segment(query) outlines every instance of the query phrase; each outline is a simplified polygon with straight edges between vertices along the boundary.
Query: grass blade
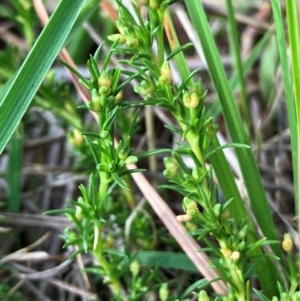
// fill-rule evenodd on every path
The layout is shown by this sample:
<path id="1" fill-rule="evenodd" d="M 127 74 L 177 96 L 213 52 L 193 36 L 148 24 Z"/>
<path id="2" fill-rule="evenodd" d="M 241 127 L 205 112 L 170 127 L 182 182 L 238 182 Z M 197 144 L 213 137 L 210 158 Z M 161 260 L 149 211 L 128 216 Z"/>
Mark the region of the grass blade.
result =
<path id="1" fill-rule="evenodd" d="M 74 23 L 85 0 L 76 0 L 70 1 L 66 0 L 62 0 L 49 21 L 49 22 L 40 35 L 38 39 L 19 71 L 3 99 L 0 109 L 0 153 L 1 153 L 28 107 L 46 73 L 50 67 L 64 43 Z"/>

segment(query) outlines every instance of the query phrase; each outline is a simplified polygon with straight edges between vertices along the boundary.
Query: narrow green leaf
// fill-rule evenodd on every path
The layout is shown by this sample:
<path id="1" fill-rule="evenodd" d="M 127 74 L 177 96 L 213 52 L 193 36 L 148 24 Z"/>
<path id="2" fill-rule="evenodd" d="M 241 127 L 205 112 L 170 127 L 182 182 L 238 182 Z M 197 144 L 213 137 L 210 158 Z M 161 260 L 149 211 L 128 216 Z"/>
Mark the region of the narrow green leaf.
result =
<path id="1" fill-rule="evenodd" d="M 9 150 L 8 174 L 7 176 L 8 184 L 8 195 L 9 205 L 8 203 L 9 212 L 17 213 L 20 212 L 21 190 L 21 174 L 23 151 L 23 128 L 21 123 L 15 131 L 10 141 Z"/>
<path id="2" fill-rule="evenodd" d="M 151 266 L 155 267 L 158 263 L 160 267 L 166 267 L 175 269 L 179 269 L 189 271 L 197 271 L 196 267 L 194 265 L 191 260 L 187 257 L 187 255 L 183 253 L 168 252 L 158 251 L 140 251 L 137 255 L 137 260 L 139 261 L 141 265 Z"/>
<path id="3" fill-rule="evenodd" d="M 47 25 L 42 32 L 22 66 L 5 96 L 0 108 L 0 153 L 1 153 L 28 107 L 46 73 L 50 67 L 67 37 L 74 23 L 85 0 L 62 0 L 51 17 Z"/>

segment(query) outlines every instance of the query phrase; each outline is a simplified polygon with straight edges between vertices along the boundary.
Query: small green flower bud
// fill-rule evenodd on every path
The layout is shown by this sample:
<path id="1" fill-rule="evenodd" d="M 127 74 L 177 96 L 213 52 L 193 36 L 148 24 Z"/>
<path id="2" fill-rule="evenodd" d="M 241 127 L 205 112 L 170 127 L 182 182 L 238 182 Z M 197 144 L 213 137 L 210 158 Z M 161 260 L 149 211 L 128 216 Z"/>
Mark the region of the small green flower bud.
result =
<path id="1" fill-rule="evenodd" d="M 102 131 L 100 134 L 100 139 L 103 139 L 105 144 L 107 147 L 112 145 L 113 143 L 110 135 L 108 131 Z"/>
<path id="2" fill-rule="evenodd" d="M 284 236 L 283 242 L 282 243 L 282 247 L 285 252 L 290 252 L 292 250 L 293 246 L 293 242 L 289 233 L 285 233 Z"/>
<path id="3" fill-rule="evenodd" d="M 137 276 L 139 272 L 140 268 L 140 265 L 138 261 L 137 260 L 133 260 L 135 261 L 132 261 L 129 268 L 130 268 L 130 272 L 131 272 L 133 276 Z"/>
<path id="4" fill-rule="evenodd" d="M 205 129 L 205 135 L 206 135 L 211 138 L 214 138 L 216 135 L 218 131 L 218 125 L 216 124 L 210 124 L 212 125 L 208 125 Z"/>
<path id="5" fill-rule="evenodd" d="M 105 139 L 109 137 L 110 137 L 110 135 L 108 131 L 103 131 L 100 133 L 100 137 L 101 139 Z"/>
<path id="6" fill-rule="evenodd" d="M 114 103 L 118 103 L 122 100 L 123 96 L 123 92 L 121 91 L 115 96 Z"/>
<path id="7" fill-rule="evenodd" d="M 124 30 L 126 26 L 125 25 L 121 20 L 117 20 L 116 23 L 116 25 L 120 33 L 124 36 Z"/>
<path id="8" fill-rule="evenodd" d="M 230 212 L 228 209 L 224 209 L 226 210 L 222 211 L 221 217 L 220 217 L 222 222 L 226 221 L 231 217 Z"/>
<path id="9" fill-rule="evenodd" d="M 101 96 L 97 90 L 98 89 L 93 89 L 91 92 L 91 97 L 93 102 L 99 102 L 99 104 L 101 100 Z"/>
<path id="10" fill-rule="evenodd" d="M 190 101 L 189 108 L 193 109 L 197 107 L 199 104 L 199 96 L 196 94 L 198 93 L 192 92 L 190 97 Z"/>
<path id="11" fill-rule="evenodd" d="M 188 214 L 193 217 L 194 217 L 199 213 L 199 209 L 197 208 L 193 209 L 192 209 L 188 211 Z"/>
<path id="12" fill-rule="evenodd" d="M 199 79 L 197 83 L 196 81 L 196 84 L 193 86 L 192 91 L 193 92 L 198 93 L 196 94 L 200 97 L 203 95 L 204 91 L 203 84 L 201 79 Z"/>
<path id="13" fill-rule="evenodd" d="M 121 34 L 113 34 L 108 36 L 107 35 L 107 39 L 113 42 L 117 41 L 118 39 L 118 44 L 124 44 L 126 41 L 125 37 Z"/>
<path id="14" fill-rule="evenodd" d="M 183 205 L 183 210 L 184 208 L 185 213 L 190 214 L 190 210 L 191 211 L 195 209 L 199 210 L 198 209 L 197 203 L 193 200 L 187 197 L 184 197 L 182 205 Z"/>
<path id="15" fill-rule="evenodd" d="M 178 162 L 175 158 L 171 157 L 164 157 L 163 160 L 164 165 L 166 169 L 177 169 L 179 167 L 179 163 Z"/>
<path id="16" fill-rule="evenodd" d="M 244 240 L 243 240 L 238 244 L 237 249 L 239 251 L 241 251 L 245 248 L 246 244 Z"/>
<path id="17" fill-rule="evenodd" d="M 142 96 L 146 97 L 147 96 L 155 91 L 155 88 L 152 82 L 152 81 L 143 80 L 140 84 L 140 85 L 134 87 L 134 91 Z"/>
<path id="18" fill-rule="evenodd" d="M 175 177 L 177 173 L 177 169 L 166 169 L 163 171 L 163 175 L 167 178 L 171 178 Z"/>
<path id="19" fill-rule="evenodd" d="M 157 10 L 158 9 L 160 5 L 160 1 L 158 0 L 149 0 L 149 8 L 153 10 Z"/>
<path id="20" fill-rule="evenodd" d="M 235 222 L 231 222 L 230 225 L 230 234 L 235 235 L 237 235 L 238 231 L 239 231 L 237 226 Z"/>
<path id="21" fill-rule="evenodd" d="M 126 45 L 129 47 L 127 48 L 134 49 L 138 48 L 139 44 L 139 42 L 137 38 L 130 38 L 132 39 L 127 39 L 126 41 Z"/>
<path id="22" fill-rule="evenodd" d="M 239 231 L 237 234 L 238 239 L 240 239 L 240 240 L 245 238 L 247 234 L 248 230 L 248 226 L 246 223 Z"/>
<path id="23" fill-rule="evenodd" d="M 277 296 L 273 296 L 272 299 L 272 301 L 279 301 L 279 298 Z"/>
<path id="24" fill-rule="evenodd" d="M 183 103 L 186 107 L 190 107 L 189 106 L 191 100 L 190 97 L 190 93 L 188 91 L 184 91 L 183 94 Z"/>
<path id="25" fill-rule="evenodd" d="M 121 148 L 118 154 L 119 159 L 121 160 L 125 160 L 128 156 L 128 150 L 124 148 Z"/>
<path id="26" fill-rule="evenodd" d="M 234 250 L 237 249 L 239 242 L 238 238 L 236 236 L 232 235 L 230 237 L 230 244 L 233 250 L 234 248 Z"/>
<path id="27" fill-rule="evenodd" d="M 220 215 L 221 209 L 221 204 L 218 203 L 214 205 L 213 210 L 215 217 L 217 217 L 217 219 Z"/>
<path id="28" fill-rule="evenodd" d="M 72 133 L 72 135 L 70 135 L 69 140 L 73 146 L 78 147 L 82 145 L 83 143 L 83 136 L 79 130 L 78 129 L 74 129 Z"/>
<path id="29" fill-rule="evenodd" d="M 210 301 L 210 299 L 207 294 L 206 291 L 202 290 L 201 290 L 198 295 L 198 301 Z"/>
<path id="30" fill-rule="evenodd" d="M 221 248 L 220 250 L 224 257 L 226 258 L 230 258 L 230 257 L 232 254 L 232 250 L 231 250 L 228 248 Z"/>
<path id="31" fill-rule="evenodd" d="M 159 300 L 161 301 L 165 301 L 167 300 L 169 296 L 169 292 L 168 285 L 167 283 L 163 283 L 160 287 L 159 292 Z"/>
<path id="32" fill-rule="evenodd" d="M 110 88 L 112 84 L 112 78 L 107 71 L 104 70 L 101 74 L 98 79 L 98 85 L 101 87 L 108 87 Z"/>
<path id="33" fill-rule="evenodd" d="M 132 156 L 128 156 L 125 160 L 126 161 L 124 161 L 126 165 L 134 164 L 138 162 L 138 157 L 136 156 L 130 155 Z"/>
<path id="34" fill-rule="evenodd" d="M 193 167 L 192 172 L 192 177 L 197 183 L 201 177 L 203 173 L 202 169 L 198 167 Z"/>
<path id="35" fill-rule="evenodd" d="M 165 61 L 162 65 L 160 70 L 161 76 L 159 77 L 159 81 L 163 84 L 170 84 L 171 82 L 172 77 L 172 73 L 169 61 Z"/>
<path id="36" fill-rule="evenodd" d="M 113 161 L 109 163 L 108 166 L 108 172 L 110 172 L 110 173 L 115 171 L 115 162 Z"/>
<path id="37" fill-rule="evenodd" d="M 102 86 L 104 87 L 100 87 L 99 90 L 100 95 L 104 96 L 108 96 L 111 92 L 111 88 L 109 87 L 108 87 Z"/>
<path id="38" fill-rule="evenodd" d="M 171 83 L 171 79 L 170 79 L 167 77 L 163 75 L 162 74 L 159 78 L 159 82 L 163 85 L 167 85 Z"/>
<path id="39" fill-rule="evenodd" d="M 86 105 L 88 109 L 94 112 L 100 112 L 101 110 L 101 105 L 99 101 L 88 101 Z"/>
<path id="40" fill-rule="evenodd" d="M 96 166 L 97 170 L 104 172 L 108 172 L 108 164 L 106 163 L 101 163 Z"/>

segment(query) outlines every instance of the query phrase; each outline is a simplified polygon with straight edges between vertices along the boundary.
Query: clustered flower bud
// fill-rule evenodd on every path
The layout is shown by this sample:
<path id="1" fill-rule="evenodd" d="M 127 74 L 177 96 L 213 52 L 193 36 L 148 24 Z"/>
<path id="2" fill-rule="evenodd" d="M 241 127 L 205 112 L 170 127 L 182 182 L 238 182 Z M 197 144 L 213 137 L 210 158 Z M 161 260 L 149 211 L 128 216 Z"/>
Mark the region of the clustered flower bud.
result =
<path id="1" fill-rule="evenodd" d="M 140 84 L 134 87 L 134 91 L 138 94 L 139 94 L 144 97 L 145 97 L 151 94 L 155 91 L 155 88 L 153 82 L 150 80 L 142 80 Z"/>
<path id="2" fill-rule="evenodd" d="M 165 61 L 162 66 L 160 70 L 161 76 L 159 78 L 159 82 L 162 84 L 170 84 L 172 79 L 172 73 L 169 61 Z"/>

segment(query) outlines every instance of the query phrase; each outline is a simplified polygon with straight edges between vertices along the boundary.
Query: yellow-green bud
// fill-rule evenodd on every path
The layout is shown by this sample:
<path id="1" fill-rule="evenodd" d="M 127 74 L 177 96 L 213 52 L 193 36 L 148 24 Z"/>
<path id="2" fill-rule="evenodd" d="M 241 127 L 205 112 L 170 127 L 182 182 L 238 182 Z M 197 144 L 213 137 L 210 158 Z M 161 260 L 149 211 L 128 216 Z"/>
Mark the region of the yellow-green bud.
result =
<path id="1" fill-rule="evenodd" d="M 222 222 L 226 221 L 231 217 L 230 212 L 228 209 L 225 209 L 223 212 L 222 210 L 221 219 Z"/>
<path id="2" fill-rule="evenodd" d="M 196 84 L 193 86 L 192 91 L 193 92 L 197 93 L 197 94 L 200 98 L 203 94 L 204 92 L 203 83 L 202 85 L 202 81 L 200 78 L 197 83 L 196 81 Z"/>
<path id="3" fill-rule="evenodd" d="M 167 300 L 169 296 L 169 292 L 168 285 L 167 283 L 163 283 L 160 287 L 159 292 L 159 297 L 160 301 L 165 301 Z"/>
<path id="4" fill-rule="evenodd" d="M 293 246 L 293 242 L 289 233 L 285 233 L 284 236 L 283 242 L 282 243 L 282 247 L 285 252 L 290 252 L 292 250 Z"/>
<path id="5" fill-rule="evenodd" d="M 193 214 L 195 209 L 198 210 L 198 206 L 196 202 L 193 200 L 187 197 L 184 197 L 183 202 L 183 208 L 185 212 L 186 213 L 191 215 L 193 215 L 189 213 L 193 211 Z"/>
<path id="6" fill-rule="evenodd" d="M 160 5 L 160 1 L 158 0 L 149 0 L 149 8 L 153 10 L 157 10 L 158 9 Z"/>
<path id="7" fill-rule="evenodd" d="M 198 181 L 200 178 L 202 174 L 201 168 L 195 167 L 193 167 L 192 172 L 192 178 L 196 181 Z"/>
<path id="8" fill-rule="evenodd" d="M 136 156 L 132 156 L 134 155 L 127 157 L 124 162 L 125 162 L 126 165 L 134 164 L 138 162 L 138 157 Z"/>
<path id="9" fill-rule="evenodd" d="M 179 163 L 178 162 L 175 158 L 171 157 L 164 157 L 163 160 L 164 165 L 166 169 L 177 169 L 179 167 Z"/>
<path id="10" fill-rule="evenodd" d="M 205 129 L 205 134 L 209 137 L 214 138 L 216 135 L 218 131 L 218 125 L 216 124 L 212 124 L 208 125 Z"/>
<path id="11" fill-rule="evenodd" d="M 131 49 L 135 49 L 139 46 L 139 42 L 137 38 L 131 38 L 126 40 L 126 45 L 129 46 L 127 47 Z"/>
<path id="12" fill-rule="evenodd" d="M 177 169 L 173 169 L 169 168 L 171 169 L 166 169 L 163 171 L 163 175 L 168 178 L 174 178 L 172 177 L 176 176 L 177 172 Z"/>
<path id="13" fill-rule="evenodd" d="M 231 247 L 235 250 L 237 247 L 239 243 L 239 241 L 237 237 L 233 235 L 231 235 L 230 238 L 230 243 Z"/>
<path id="14" fill-rule="evenodd" d="M 228 248 L 221 248 L 220 250 L 224 257 L 226 258 L 230 258 L 230 257 L 232 254 L 232 250 L 231 250 Z"/>
<path id="15" fill-rule="evenodd" d="M 239 231 L 237 234 L 237 236 L 240 240 L 245 238 L 247 234 L 248 230 L 248 226 L 246 223 Z"/>
<path id="16" fill-rule="evenodd" d="M 118 39 L 118 44 L 124 44 L 126 41 L 125 37 L 121 34 L 113 34 L 108 36 L 107 35 L 107 39 L 113 42 L 117 41 Z"/>
<path id="17" fill-rule="evenodd" d="M 277 296 L 273 296 L 272 299 L 272 301 L 279 301 L 279 298 Z"/>
<path id="18" fill-rule="evenodd" d="M 162 65 L 160 71 L 161 75 L 159 79 L 160 82 L 164 84 L 169 84 L 171 81 L 172 77 L 172 73 L 169 61 L 165 61 Z"/>
<path id="19" fill-rule="evenodd" d="M 210 299 L 207 294 L 206 291 L 202 290 L 201 290 L 198 295 L 198 301 L 210 301 Z"/>
<path id="20" fill-rule="evenodd" d="M 94 112 L 100 112 L 101 110 L 101 105 L 99 101 L 89 101 L 88 103 L 87 101 L 87 105 L 86 103 L 88 109 Z"/>
<path id="21" fill-rule="evenodd" d="M 108 163 L 101 163 L 96 166 L 97 170 L 104 172 L 107 172 L 108 170 Z"/>
<path id="22" fill-rule="evenodd" d="M 190 93 L 188 91 L 184 91 L 183 94 L 183 104 L 187 107 L 189 107 L 189 105 L 191 101 L 190 97 Z"/>
<path id="23" fill-rule="evenodd" d="M 246 244 L 244 240 L 243 240 L 238 244 L 237 249 L 239 251 L 241 251 L 245 248 Z"/>
<path id="24" fill-rule="evenodd" d="M 221 204 L 218 203 L 214 205 L 213 210 L 215 217 L 217 217 L 218 218 L 220 214 L 221 210 Z"/>
<path id="25" fill-rule="evenodd" d="M 109 87 L 103 86 L 99 88 L 99 91 L 100 95 L 105 96 L 106 96 L 110 95 L 111 91 L 111 88 Z"/>
<path id="26" fill-rule="evenodd" d="M 130 272 L 131 272 L 133 276 L 137 276 L 139 272 L 140 268 L 140 265 L 138 261 L 136 260 L 135 260 L 131 262 L 130 267 Z"/>
<path id="27" fill-rule="evenodd" d="M 114 103 L 118 103 L 122 100 L 123 96 L 123 92 L 121 91 L 115 96 Z"/>
<path id="28" fill-rule="evenodd" d="M 140 84 L 140 85 L 134 87 L 134 91 L 142 96 L 146 97 L 147 96 L 155 91 L 155 88 L 152 82 L 153 81 L 147 80 L 143 80 Z"/>
<path id="29" fill-rule="evenodd" d="M 98 80 L 98 85 L 101 87 L 111 87 L 112 83 L 112 78 L 107 71 L 103 71 L 99 77 Z"/>
<path id="30" fill-rule="evenodd" d="M 193 109 L 197 107 L 199 104 L 199 96 L 196 94 L 198 93 L 192 92 L 190 97 L 190 101 L 189 108 Z"/>
<path id="31" fill-rule="evenodd" d="M 83 141 L 83 137 L 81 133 L 78 129 L 74 129 L 72 133 L 72 137 L 70 137 L 70 142 L 76 147 L 80 147 L 78 146 L 82 145 Z"/>

